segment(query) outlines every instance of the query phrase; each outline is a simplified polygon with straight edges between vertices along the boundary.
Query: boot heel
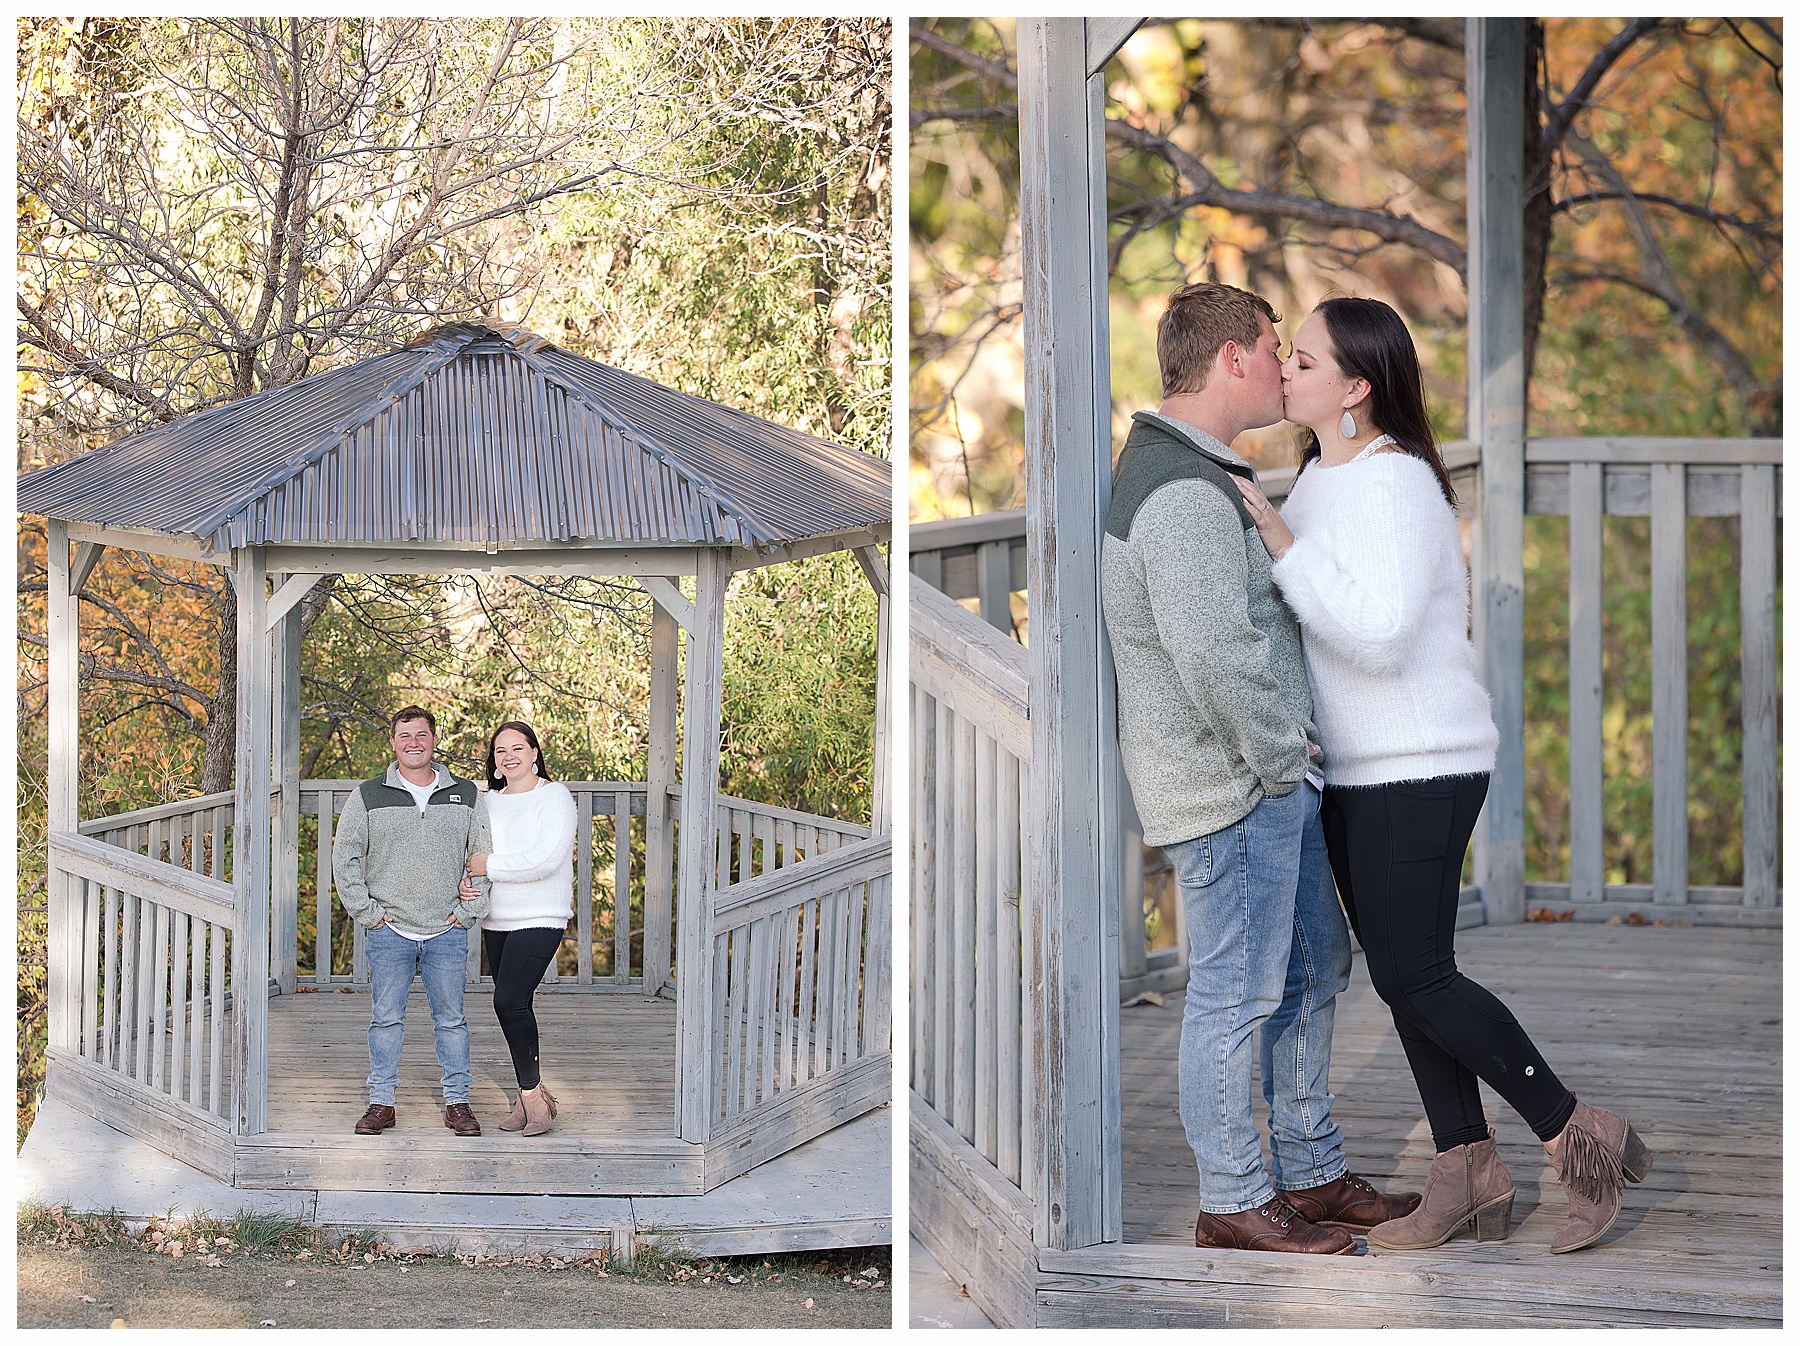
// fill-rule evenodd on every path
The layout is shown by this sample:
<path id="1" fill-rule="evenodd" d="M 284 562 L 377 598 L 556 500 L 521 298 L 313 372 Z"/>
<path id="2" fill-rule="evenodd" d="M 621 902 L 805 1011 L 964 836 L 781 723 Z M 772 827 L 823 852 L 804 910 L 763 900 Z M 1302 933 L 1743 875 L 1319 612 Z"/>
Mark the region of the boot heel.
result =
<path id="1" fill-rule="evenodd" d="M 1633 1183 L 1642 1183 L 1653 1166 L 1653 1155 L 1634 1129 L 1627 1123 L 1621 1163 L 1625 1176 Z"/>
<path id="2" fill-rule="evenodd" d="M 1476 1241 L 1505 1241 L 1510 1231 L 1510 1220 L 1515 1193 L 1509 1193 L 1503 1197 L 1476 1211 L 1473 1218 Z"/>

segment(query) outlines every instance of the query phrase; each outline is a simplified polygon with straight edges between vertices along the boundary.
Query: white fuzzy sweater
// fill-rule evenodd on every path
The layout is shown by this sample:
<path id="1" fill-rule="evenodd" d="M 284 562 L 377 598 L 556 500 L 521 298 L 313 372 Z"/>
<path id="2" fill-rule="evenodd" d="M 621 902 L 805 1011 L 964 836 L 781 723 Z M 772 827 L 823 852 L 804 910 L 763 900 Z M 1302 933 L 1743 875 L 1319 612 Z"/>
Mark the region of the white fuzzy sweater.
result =
<path id="1" fill-rule="evenodd" d="M 576 804 L 570 791 L 558 782 L 540 781 L 534 789 L 517 795 L 491 790 L 485 795 L 492 828 L 492 848 L 487 861 L 487 873 L 492 885 L 492 909 L 483 926 L 500 932 L 538 927 L 561 928 L 572 918 L 573 851 L 576 832 Z"/>
<path id="2" fill-rule="evenodd" d="M 1473 647 L 1468 637 L 1469 590 L 1456 519 L 1429 465 L 1405 452 L 1380 452 L 1328 469 L 1315 462 L 1300 475 L 1281 513 L 1297 539 L 1273 568 L 1273 578 L 1299 620 L 1328 785 L 1351 786 L 1486 772 L 1494 767 L 1498 737 Z"/>

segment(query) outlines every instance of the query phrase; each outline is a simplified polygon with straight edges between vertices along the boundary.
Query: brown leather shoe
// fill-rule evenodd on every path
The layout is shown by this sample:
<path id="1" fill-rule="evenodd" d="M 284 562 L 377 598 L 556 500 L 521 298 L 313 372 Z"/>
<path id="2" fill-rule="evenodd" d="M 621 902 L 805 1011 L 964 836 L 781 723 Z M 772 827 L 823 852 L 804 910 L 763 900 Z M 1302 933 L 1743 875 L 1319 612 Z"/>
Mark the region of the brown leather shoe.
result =
<path id="1" fill-rule="evenodd" d="M 1198 1247 L 1259 1251 L 1322 1254 L 1345 1254 L 1355 1252 L 1355 1240 L 1341 1229 L 1329 1229 L 1314 1225 L 1299 1215 L 1278 1194 L 1261 1207 L 1231 1214 L 1218 1214 L 1201 1211 L 1196 1224 L 1195 1240 Z"/>
<path id="2" fill-rule="evenodd" d="M 480 1125 L 467 1102 L 451 1103 L 445 1108 L 444 1125 L 460 1136 L 478 1136 L 482 1134 Z"/>
<path id="3" fill-rule="evenodd" d="M 1380 1193 L 1367 1181 L 1352 1173 L 1346 1173 L 1338 1179 L 1323 1185 L 1294 1191 L 1278 1189 L 1276 1193 L 1309 1223 L 1364 1233 L 1379 1224 L 1406 1216 L 1418 1207 L 1422 1196 L 1418 1193 L 1404 1192 L 1389 1196 Z"/>
<path id="4" fill-rule="evenodd" d="M 396 1124 L 396 1115 L 393 1106 L 372 1103 L 354 1126 L 355 1133 L 362 1135 L 376 1135 Z"/>

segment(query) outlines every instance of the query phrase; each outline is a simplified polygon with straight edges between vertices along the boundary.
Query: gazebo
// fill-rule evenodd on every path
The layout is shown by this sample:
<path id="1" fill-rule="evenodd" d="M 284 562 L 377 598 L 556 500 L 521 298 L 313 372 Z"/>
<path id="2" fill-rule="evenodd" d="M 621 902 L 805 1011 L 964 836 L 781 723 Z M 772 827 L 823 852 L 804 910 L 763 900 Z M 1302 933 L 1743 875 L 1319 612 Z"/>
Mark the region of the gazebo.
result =
<path id="1" fill-rule="evenodd" d="M 890 1095 L 890 848 L 885 806 L 888 580 L 878 548 L 890 535 L 888 463 L 572 354 L 526 331 L 460 323 L 424 334 L 406 347 L 154 428 L 20 479 L 18 509 L 49 521 L 49 1094 L 237 1187 L 658 1195 L 699 1193 L 885 1102 Z M 356 782 L 300 779 L 300 598 L 329 573 L 630 576 L 654 598 L 646 780 L 570 783 L 578 801 L 576 972 L 553 978 L 544 997 L 546 1075 L 566 1081 L 571 1121 L 534 1144 L 495 1131 L 467 1140 L 419 1123 L 372 1141 L 348 1134 L 361 1091 L 364 969 L 359 941 L 333 974 L 329 858 L 332 821 Z M 238 690 L 234 790 L 101 819 L 78 817 L 78 595 L 107 547 L 223 566 L 237 593 Z M 870 827 L 726 797 L 718 789 L 725 595 L 733 572 L 853 549 L 880 603 L 873 819 Z M 299 948 L 301 816 L 317 822 L 316 942 Z M 501 1071 L 483 1069 L 476 1004 L 478 1113 L 496 1114 Z M 593 950 L 611 904 L 612 969 Z M 633 962 L 633 884 L 641 894 L 641 952 Z M 594 841 L 609 832 L 613 873 L 594 863 Z M 479 982 L 478 940 L 471 940 L 470 983 Z"/>

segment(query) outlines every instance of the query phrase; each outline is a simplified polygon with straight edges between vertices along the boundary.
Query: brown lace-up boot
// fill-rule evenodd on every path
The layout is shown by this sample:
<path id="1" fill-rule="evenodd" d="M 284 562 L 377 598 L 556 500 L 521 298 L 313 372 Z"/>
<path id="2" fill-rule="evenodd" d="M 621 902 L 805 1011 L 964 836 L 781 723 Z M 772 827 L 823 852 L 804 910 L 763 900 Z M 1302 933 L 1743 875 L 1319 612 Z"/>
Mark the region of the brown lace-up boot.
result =
<path id="1" fill-rule="evenodd" d="M 1570 1252 L 1594 1244 L 1615 1224 L 1620 1212 L 1622 1191 L 1626 1182 L 1641 1183 L 1652 1167 L 1653 1155 L 1626 1119 L 1607 1110 L 1594 1108 L 1578 1100 L 1574 1112 L 1558 1140 L 1556 1162 L 1570 1207 L 1570 1219 L 1551 1240 L 1552 1253 Z"/>
<path id="2" fill-rule="evenodd" d="M 1420 1193 L 1402 1192 L 1390 1196 L 1380 1193 L 1368 1182 L 1354 1173 L 1346 1173 L 1336 1180 L 1318 1187 L 1294 1190 L 1278 1189 L 1277 1193 L 1302 1217 L 1313 1224 L 1341 1228 L 1357 1233 L 1365 1233 L 1374 1227 L 1403 1217 L 1417 1208 L 1421 1200 Z"/>
<path id="3" fill-rule="evenodd" d="M 1296 1213 L 1278 1194 L 1260 1207 L 1227 1215 L 1200 1211 L 1196 1225 L 1195 1240 L 1198 1247 L 1256 1251 L 1320 1254 L 1346 1254 L 1355 1252 L 1355 1240 L 1342 1230 L 1323 1228 L 1312 1224 Z"/>
<path id="4" fill-rule="evenodd" d="M 1486 1140 L 1456 1147 L 1436 1155 L 1428 1175 L 1423 1200 L 1413 1213 L 1377 1226 L 1368 1232 L 1369 1241 L 1383 1248 L 1413 1250 L 1437 1247 L 1465 1229 L 1473 1228 L 1476 1238 L 1482 1241 L 1504 1240 L 1508 1235 L 1515 1188 L 1499 1156 L 1491 1127 Z"/>

